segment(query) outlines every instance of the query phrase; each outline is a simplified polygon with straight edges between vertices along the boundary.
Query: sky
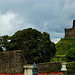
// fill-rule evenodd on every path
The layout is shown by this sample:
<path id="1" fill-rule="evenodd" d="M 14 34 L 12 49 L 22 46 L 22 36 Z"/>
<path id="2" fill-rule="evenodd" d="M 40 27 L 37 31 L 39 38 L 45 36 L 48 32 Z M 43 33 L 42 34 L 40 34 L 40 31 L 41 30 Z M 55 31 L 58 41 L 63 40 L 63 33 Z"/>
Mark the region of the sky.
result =
<path id="1" fill-rule="evenodd" d="M 0 36 L 7 35 L 11 36 L 16 32 L 19 30 L 28 29 L 26 28 L 31 28 L 36 29 L 41 32 L 46 32 L 50 34 L 50 37 L 52 41 L 56 43 L 57 42 L 62 38 L 64 38 L 65 34 L 65 33 L 64 29 L 67 28 L 71 28 L 73 24 L 73 20 L 75 19 L 75 0 L 0 0 Z"/>

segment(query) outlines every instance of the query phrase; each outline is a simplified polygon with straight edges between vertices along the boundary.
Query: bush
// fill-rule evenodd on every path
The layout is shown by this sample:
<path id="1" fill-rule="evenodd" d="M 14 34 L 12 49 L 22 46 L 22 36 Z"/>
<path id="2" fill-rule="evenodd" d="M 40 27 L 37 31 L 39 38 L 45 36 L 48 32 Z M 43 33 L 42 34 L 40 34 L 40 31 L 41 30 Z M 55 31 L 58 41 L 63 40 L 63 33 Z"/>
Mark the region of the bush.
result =
<path id="1" fill-rule="evenodd" d="M 75 73 L 75 61 L 71 61 L 73 62 L 69 62 L 67 65 L 68 74 Z"/>
<path id="2" fill-rule="evenodd" d="M 75 48 L 70 48 L 70 49 L 66 56 L 68 61 L 74 61 L 75 59 Z"/>
<path id="3" fill-rule="evenodd" d="M 71 37 L 73 38 L 61 38 L 61 40 L 75 40 L 75 37 Z"/>

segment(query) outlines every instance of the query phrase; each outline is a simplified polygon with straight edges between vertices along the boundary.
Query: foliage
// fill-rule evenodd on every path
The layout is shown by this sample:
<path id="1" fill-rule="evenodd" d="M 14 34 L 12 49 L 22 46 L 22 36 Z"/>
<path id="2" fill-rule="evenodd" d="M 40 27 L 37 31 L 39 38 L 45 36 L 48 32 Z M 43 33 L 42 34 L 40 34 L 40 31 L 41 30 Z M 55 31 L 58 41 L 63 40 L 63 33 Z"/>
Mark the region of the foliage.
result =
<path id="1" fill-rule="evenodd" d="M 57 56 L 53 56 L 55 57 L 51 59 L 50 62 L 59 62 L 66 61 L 66 55 L 55 55 Z"/>
<path id="2" fill-rule="evenodd" d="M 61 62 L 54 62 L 56 63 L 52 62 L 46 62 L 42 63 L 38 63 L 37 65 L 39 68 L 38 69 L 39 73 L 44 73 L 47 72 L 45 73 L 56 72 L 60 72 L 61 70 Z"/>
<path id="3" fill-rule="evenodd" d="M 74 61 L 75 59 L 75 48 L 70 48 L 69 51 L 66 56 L 69 62 L 70 61 Z"/>
<path id="4" fill-rule="evenodd" d="M 75 37 L 71 37 L 73 38 L 61 38 L 61 40 L 75 40 Z"/>
<path id="5" fill-rule="evenodd" d="M 10 51 L 13 50 L 22 50 L 24 53 L 26 59 L 28 63 L 33 63 L 35 60 L 36 63 L 41 62 L 46 62 L 50 61 L 50 58 L 54 56 L 55 52 L 56 52 L 55 45 L 52 41 L 51 43 L 50 36 L 48 33 L 44 32 L 42 33 L 35 29 L 30 28 L 22 30 L 16 32 L 14 35 L 9 37 L 10 36 L 5 36 L 1 37 L 3 38 L 3 43 L 2 41 L 3 47 L 7 48 L 5 49 Z"/>
<path id="6" fill-rule="evenodd" d="M 4 51 L 3 50 L 3 47 L 2 49 L 3 45 L 2 36 L 0 36 L 0 52 Z"/>
<path id="7" fill-rule="evenodd" d="M 75 75 L 75 61 L 71 61 L 73 62 L 68 62 L 67 66 L 68 72 L 68 74 L 74 73 Z"/>
<path id="8" fill-rule="evenodd" d="M 75 75 L 75 70 L 74 72 L 75 68 L 75 37 L 73 38 L 63 38 L 58 42 L 57 42 L 55 46 L 56 46 L 56 50 L 57 50 L 55 55 L 54 56 L 51 60 L 51 62 L 59 62 L 60 60 L 60 62 L 64 61 L 68 62 L 67 66 L 68 72 L 69 75 Z"/>
<path id="9" fill-rule="evenodd" d="M 60 72 L 61 71 L 60 67 L 61 69 L 61 65 L 55 65 L 51 67 L 45 72 Z"/>
<path id="10" fill-rule="evenodd" d="M 1 46 L 0 48 L 0 52 L 4 51 L 3 50 Z"/>
<path id="11" fill-rule="evenodd" d="M 56 49 L 57 51 L 55 55 L 53 56 L 55 57 L 50 60 L 52 61 L 57 61 L 55 62 L 60 61 L 74 61 L 75 59 L 75 38 L 63 38 L 57 43 L 56 44 Z"/>
<path id="12" fill-rule="evenodd" d="M 71 74 L 67 74 L 70 75 L 75 75 L 75 73 L 69 73 Z"/>

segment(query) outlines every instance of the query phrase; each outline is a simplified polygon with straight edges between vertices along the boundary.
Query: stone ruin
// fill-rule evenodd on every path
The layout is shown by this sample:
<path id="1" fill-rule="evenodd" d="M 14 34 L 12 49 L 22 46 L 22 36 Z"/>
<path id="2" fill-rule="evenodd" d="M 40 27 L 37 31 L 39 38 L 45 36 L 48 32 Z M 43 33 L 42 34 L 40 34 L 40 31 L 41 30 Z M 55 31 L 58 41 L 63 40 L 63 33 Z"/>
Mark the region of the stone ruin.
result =
<path id="1" fill-rule="evenodd" d="M 0 52 L 0 73 L 23 73 L 24 69 L 23 71 L 23 66 L 27 64 L 27 63 L 24 58 L 24 56 L 21 50 L 16 50 L 14 51 L 8 51 Z"/>
<path id="2" fill-rule="evenodd" d="M 38 63 L 37 65 L 38 69 L 37 67 L 39 73 L 43 73 L 46 72 L 44 73 L 49 72 L 53 72 L 52 68 L 56 69 L 54 68 L 56 67 L 60 67 L 56 70 L 54 70 L 58 72 L 62 70 L 60 69 L 61 65 L 61 62 L 57 62 L 53 63 L 54 62 L 50 63 L 52 62 L 45 62 L 43 63 Z"/>
<path id="3" fill-rule="evenodd" d="M 75 20 L 73 20 L 73 27 L 71 28 L 65 28 L 65 38 L 68 38 L 75 37 Z"/>
<path id="4" fill-rule="evenodd" d="M 22 51 L 20 50 L 15 50 L 13 51 L 8 51 L 0 52 L 0 74 L 4 74 L 11 75 L 9 74 L 14 75 L 14 74 L 17 75 L 15 74 L 19 75 L 20 72 L 20 75 L 25 75 L 23 73 L 27 74 L 25 73 L 27 71 L 28 73 L 29 75 L 30 73 L 29 72 L 31 67 L 33 67 L 28 64 L 27 63 L 25 57 L 24 59 L 24 55 Z M 38 63 L 37 65 L 38 69 L 37 67 L 38 73 L 39 73 L 53 72 L 53 67 L 55 70 L 54 72 L 60 72 L 60 70 L 61 62 L 52 63 L 48 62 L 43 62 L 45 63 Z M 60 67 L 56 70 L 56 68 L 55 67 Z M 28 68 L 30 69 L 28 71 L 27 70 Z M 26 68 L 27 66 L 27 69 Z M 25 71 L 25 69 L 26 69 L 26 70 Z"/>

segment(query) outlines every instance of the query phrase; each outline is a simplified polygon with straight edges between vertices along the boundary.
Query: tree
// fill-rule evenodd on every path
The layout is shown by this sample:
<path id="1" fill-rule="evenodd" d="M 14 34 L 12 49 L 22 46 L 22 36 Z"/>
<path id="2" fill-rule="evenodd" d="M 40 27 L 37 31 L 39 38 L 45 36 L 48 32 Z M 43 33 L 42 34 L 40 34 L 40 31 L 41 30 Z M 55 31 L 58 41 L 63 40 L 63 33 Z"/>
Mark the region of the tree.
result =
<path id="1" fill-rule="evenodd" d="M 67 56 L 68 61 L 75 61 L 75 48 L 70 48 L 70 49 L 66 56 Z"/>
<path id="2" fill-rule="evenodd" d="M 8 37 L 10 36 L 6 35 L 3 35 L 5 36 L 0 36 L 0 46 L 3 51 L 7 49 L 7 45 L 9 45 L 8 42 Z"/>
<path id="3" fill-rule="evenodd" d="M 4 51 L 3 50 L 2 45 L 2 37 L 0 35 L 0 52 Z"/>
<path id="4" fill-rule="evenodd" d="M 0 52 L 4 51 L 3 50 L 1 46 L 0 48 Z"/>
<path id="5" fill-rule="evenodd" d="M 7 50 L 11 51 L 12 50 L 22 50 L 24 53 L 24 55 L 28 63 L 33 63 L 35 60 L 36 63 L 41 62 L 46 62 L 50 61 L 50 58 L 54 55 L 56 51 L 55 46 L 55 44 L 51 42 L 50 37 L 50 35 L 48 33 L 44 32 L 42 33 L 35 29 L 29 28 L 27 29 L 21 30 L 16 32 L 13 36 L 7 38 L 7 39 L 12 41 L 8 42 L 6 41 L 5 45 Z"/>

